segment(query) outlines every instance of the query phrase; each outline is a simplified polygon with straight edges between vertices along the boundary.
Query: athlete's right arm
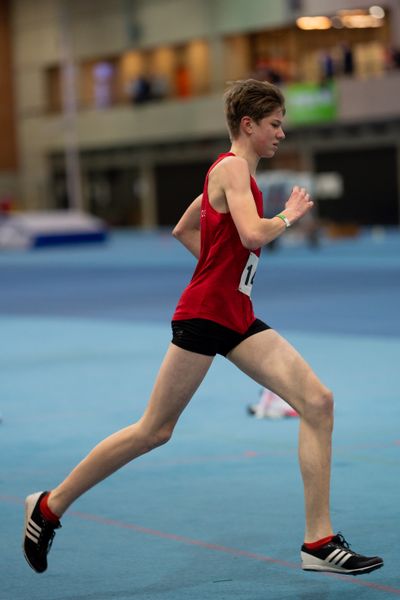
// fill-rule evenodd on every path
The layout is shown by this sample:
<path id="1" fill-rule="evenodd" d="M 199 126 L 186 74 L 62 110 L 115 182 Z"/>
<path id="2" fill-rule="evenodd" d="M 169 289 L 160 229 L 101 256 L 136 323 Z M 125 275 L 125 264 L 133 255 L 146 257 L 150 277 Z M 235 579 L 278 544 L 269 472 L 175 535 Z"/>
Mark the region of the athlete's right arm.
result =
<path id="1" fill-rule="evenodd" d="M 251 250 L 258 248 L 268 243 L 283 233 L 286 228 L 284 221 L 279 217 L 263 218 L 258 215 L 250 185 L 250 175 L 247 161 L 239 157 L 232 157 L 221 162 L 218 172 L 219 184 L 224 192 L 231 215 L 239 234 L 243 246 Z M 285 210 L 281 212 L 292 224 L 308 211 L 313 205 L 309 195 L 304 188 L 295 187 L 285 206 Z"/>
<path id="2" fill-rule="evenodd" d="M 189 206 L 173 230 L 172 235 L 177 239 L 198 259 L 200 255 L 200 214 L 201 210 L 202 194 L 200 194 Z"/>

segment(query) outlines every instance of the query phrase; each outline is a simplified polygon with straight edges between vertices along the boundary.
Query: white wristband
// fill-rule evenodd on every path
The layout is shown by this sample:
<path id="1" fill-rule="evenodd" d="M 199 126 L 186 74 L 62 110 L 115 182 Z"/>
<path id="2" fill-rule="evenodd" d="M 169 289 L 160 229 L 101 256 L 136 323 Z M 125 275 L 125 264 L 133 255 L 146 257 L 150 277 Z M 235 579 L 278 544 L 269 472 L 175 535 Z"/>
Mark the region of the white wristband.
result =
<path id="1" fill-rule="evenodd" d="M 286 216 L 282 214 L 277 214 L 279 215 L 275 215 L 279 218 L 285 223 L 286 228 L 290 227 L 291 225 L 290 221 L 289 220 Z"/>

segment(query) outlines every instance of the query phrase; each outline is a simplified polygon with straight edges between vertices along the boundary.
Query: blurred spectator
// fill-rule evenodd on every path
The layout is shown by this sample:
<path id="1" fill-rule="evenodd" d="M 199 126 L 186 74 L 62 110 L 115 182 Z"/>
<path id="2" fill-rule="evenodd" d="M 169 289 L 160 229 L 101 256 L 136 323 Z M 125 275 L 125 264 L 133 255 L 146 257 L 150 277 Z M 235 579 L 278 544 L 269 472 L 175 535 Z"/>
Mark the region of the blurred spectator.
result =
<path id="1" fill-rule="evenodd" d="M 267 81 L 276 85 L 280 85 L 283 80 L 282 74 L 267 58 L 261 58 L 256 64 L 254 71 L 250 75 L 251 78 L 256 79 L 260 81 Z"/>
<path id="2" fill-rule="evenodd" d="M 342 53 L 342 59 L 343 75 L 354 75 L 354 60 L 353 53 L 352 49 L 350 45 L 346 43 L 341 45 Z"/>
<path id="3" fill-rule="evenodd" d="M 12 210 L 13 201 L 11 197 L 12 196 L 4 196 L 0 198 L 0 220 L 10 214 Z"/>
<path id="4" fill-rule="evenodd" d="M 129 86 L 129 93 L 132 103 L 137 104 L 142 104 L 148 102 L 151 98 L 151 86 L 149 78 L 142 74 L 132 80 Z"/>
<path id="5" fill-rule="evenodd" d="M 316 200 L 314 198 L 314 206 L 305 217 L 302 222 L 298 224 L 298 229 L 304 237 L 310 249 L 315 249 L 319 248 L 320 244 L 320 225 L 317 208 Z"/>
<path id="6" fill-rule="evenodd" d="M 390 53 L 391 55 L 391 61 L 394 68 L 399 69 L 400 69 L 400 49 L 398 48 L 392 48 Z"/>
<path id="7" fill-rule="evenodd" d="M 133 104 L 143 104 L 152 101 L 162 100 L 169 96 L 170 90 L 168 79 L 162 74 L 154 73 L 156 74 L 148 75 L 141 74 L 130 82 L 128 86 L 128 92 L 130 99 Z"/>
<path id="8" fill-rule="evenodd" d="M 93 69 L 94 87 L 94 100 L 96 108 L 108 108 L 112 103 L 112 87 L 114 72 L 114 66 L 109 62 L 102 61 L 96 64 Z"/>
<path id="9" fill-rule="evenodd" d="M 270 419 L 276 419 L 288 417 L 299 417 L 298 413 L 278 395 L 266 388 L 261 389 L 259 401 L 255 404 L 247 405 L 247 411 L 249 415 L 252 415 L 259 419 L 267 418 Z"/>
<path id="10" fill-rule="evenodd" d="M 322 82 L 326 82 L 332 80 L 335 75 L 335 68 L 334 61 L 332 55 L 330 51 L 325 49 L 321 51 L 320 58 L 321 72 L 321 76 Z"/>

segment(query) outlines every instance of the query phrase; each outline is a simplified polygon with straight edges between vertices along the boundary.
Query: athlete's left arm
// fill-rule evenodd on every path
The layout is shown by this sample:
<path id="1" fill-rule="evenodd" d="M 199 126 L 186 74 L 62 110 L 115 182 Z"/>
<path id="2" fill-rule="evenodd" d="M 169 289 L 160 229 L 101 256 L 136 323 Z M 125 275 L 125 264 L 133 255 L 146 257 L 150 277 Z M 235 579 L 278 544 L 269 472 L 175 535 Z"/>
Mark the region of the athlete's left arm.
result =
<path id="1" fill-rule="evenodd" d="M 177 239 L 198 259 L 200 255 L 200 216 L 201 210 L 202 194 L 200 194 L 189 206 L 173 230 L 172 235 Z"/>

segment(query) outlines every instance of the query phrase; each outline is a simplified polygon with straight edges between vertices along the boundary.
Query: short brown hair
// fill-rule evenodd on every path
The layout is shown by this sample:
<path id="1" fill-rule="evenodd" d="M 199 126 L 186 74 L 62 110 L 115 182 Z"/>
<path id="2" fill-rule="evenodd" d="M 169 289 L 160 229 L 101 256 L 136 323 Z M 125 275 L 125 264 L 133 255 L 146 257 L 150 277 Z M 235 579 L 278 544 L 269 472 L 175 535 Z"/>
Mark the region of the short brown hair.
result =
<path id="1" fill-rule="evenodd" d="M 258 123 L 264 118 L 276 110 L 281 108 L 285 114 L 285 102 L 283 94 L 278 87 L 268 82 L 251 79 L 234 81 L 224 95 L 226 120 L 231 137 L 235 138 L 239 135 L 241 121 L 244 116 L 248 116 Z"/>

